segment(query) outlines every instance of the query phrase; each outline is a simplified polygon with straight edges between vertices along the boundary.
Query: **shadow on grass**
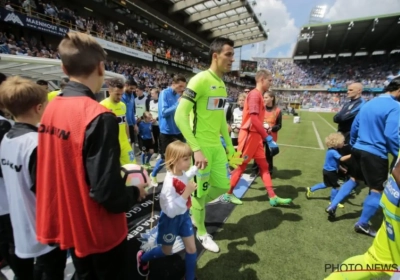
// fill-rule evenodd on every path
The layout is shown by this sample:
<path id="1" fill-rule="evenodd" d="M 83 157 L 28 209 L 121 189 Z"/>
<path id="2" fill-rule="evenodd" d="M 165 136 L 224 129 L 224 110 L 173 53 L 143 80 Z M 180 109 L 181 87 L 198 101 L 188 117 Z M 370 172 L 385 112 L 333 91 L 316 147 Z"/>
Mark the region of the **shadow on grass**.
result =
<path id="1" fill-rule="evenodd" d="M 241 269 L 243 266 L 257 263 L 261 260 L 256 254 L 249 250 L 241 250 L 237 247 L 240 245 L 245 245 L 245 242 L 241 241 L 239 242 L 232 242 L 228 244 L 228 252 L 220 254 L 217 259 L 211 260 L 202 268 L 197 270 L 197 274 L 199 277 L 199 279 L 220 279 L 255 280 L 259 280 L 258 276 L 256 271 L 250 268 Z"/>
<path id="2" fill-rule="evenodd" d="M 295 200 L 298 196 L 298 192 L 296 188 L 294 186 L 290 185 L 277 185 L 279 186 L 274 186 L 274 190 L 277 196 L 278 196 L 282 198 L 290 198 L 294 201 L 289 205 L 281 205 L 277 207 L 286 208 L 297 209 L 301 208 L 300 205 L 295 205 Z M 264 186 L 259 186 L 255 189 L 257 189 L 264 192 L 262 195 L 254 197 L 245 197 L 241 199 L 244 202 L 248 201 L 249 202 L 253 201 L 264 202 L 268 202 L 269 200 L 266 190 Z"/>
<path id="3" fill-rule="evenodd" d="M 273 176 L 274 179 L 286 179 L 288 180 L 298 176 L 302 175 L 302 171 L 300 170 L 279 170 L 274 167 Z"/>
<path id="4" fill-rule="evenodd" d="M 229 240 L 236 239 L 247 238 L 246 246 L 252 246 L 256 244 L 255 235 L 259 233 L 268 231 L 276 228 L 284 221 L 298 222 L 302 220 L 302 217 L 300 215 L 292 213 L 283 213 L 281 209 L 275 208 L 270 208 L 254 215 L 245 216 L 236 223 L 228 223 L 224 224 L 223 228 L 218 232 L 214 238 L 216 240 Z"/>

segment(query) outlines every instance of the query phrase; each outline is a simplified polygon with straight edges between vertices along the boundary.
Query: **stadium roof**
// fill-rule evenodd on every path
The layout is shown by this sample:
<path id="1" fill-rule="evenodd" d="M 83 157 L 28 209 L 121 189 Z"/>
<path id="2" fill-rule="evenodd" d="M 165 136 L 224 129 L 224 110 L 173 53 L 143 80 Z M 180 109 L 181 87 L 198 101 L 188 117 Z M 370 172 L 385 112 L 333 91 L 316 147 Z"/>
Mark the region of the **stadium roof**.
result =
<path id="1" fill-rule="evenodd" d="M 297 44 L 292 56 L 303 56 L 318 55 L 350 53 L 353 55 L 359 52 L 366 52 L 369 54 L 375 51 L 385 51 L 390 52 L 395 49 L 400 49 L 400 13 L 363 18 L 319 24 L 315 24 L 303 26 L 299 35 Z"/>
<path id="2" fill-rule="evenodd" d="M 168 10 L 169 17 L 175 22 L 189 30 L 194 34 L 203 38 L 209 43 L 216 37 L 227 37 L 235 41 L 235 47 L 267 40 L 267 34 L 265 30 L 266 22 L 259 22 L 257 15 L 253 12 L 257 7 L 256 1 L 252 1 L 242 0 L 166 0 L 162 1 L 158 0 L 142 0 L 149 4 L 153 8 L 161 12 Z"/>
<path id="3" fill-rule="evenodd" d="M 61 65 L 61 60 L 41 58 L 30 57 L 26 56 L 21 56 L 0 54 L 0 72 L 8 76 L 19 75 L 19 76 L 34 80 L 39 79 L 51 81 L 54 80 L 59 80 L 64 77 L 68 77 L 62 72 Z M 124 76 L 112 72 L 106 71 L 105 79 L 119 78 L 125 81 Z"/>

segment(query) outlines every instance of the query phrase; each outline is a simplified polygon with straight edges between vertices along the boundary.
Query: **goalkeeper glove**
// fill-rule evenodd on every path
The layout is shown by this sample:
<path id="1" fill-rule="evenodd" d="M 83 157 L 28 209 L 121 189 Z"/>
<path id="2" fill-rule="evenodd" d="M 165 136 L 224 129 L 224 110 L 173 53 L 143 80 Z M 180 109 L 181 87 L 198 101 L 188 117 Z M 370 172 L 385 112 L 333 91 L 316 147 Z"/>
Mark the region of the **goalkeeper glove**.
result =
<path id="1" fill-rule="evenodd" d="M 275 141 L 273 141 L 272 135 L 271 137 L 270 135 L 265 138 L 265 142 L 267 143 L 269 150 L 270 148 L 271 154 L 272 157 L 278 154 L 279 154 L 279 147 Z"/>
<path id="2" fill-rule="evenodd" d="M 229 166 L 235 169 L 243 163 L 244 159 L 242 158 L 241 157 L 241 152 L 234 152 L 230 157 L 228 154 L 228 158 Z"/>
<path id="3" fill-rule="evenodd" d="M 230 145 L 231 146 L 227 146 L 225 147 L 227 155 L 228 158 L 232 157 L 235 153 L 236 152 L 234 147 Z"/>

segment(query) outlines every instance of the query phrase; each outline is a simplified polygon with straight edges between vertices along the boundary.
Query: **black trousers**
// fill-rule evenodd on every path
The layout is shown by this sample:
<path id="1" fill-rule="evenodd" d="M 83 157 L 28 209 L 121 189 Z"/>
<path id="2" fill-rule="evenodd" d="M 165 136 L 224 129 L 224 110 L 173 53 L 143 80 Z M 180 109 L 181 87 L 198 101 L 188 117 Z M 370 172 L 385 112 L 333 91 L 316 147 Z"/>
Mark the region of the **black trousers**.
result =
<path id="1" fill-rule="evenodd" d="M 128 244 L 125 238 L 124 241 L 109 251 L 102 253 L 94 254 L 81 258 L 76 256 L 75 251 L 71 249 L 71 255 L 76 271 L 74 280 L 124 280 L 127 274 L 128 266 L 134 265 L 135 261 L 128 258 Z"/>
<path id="2" fill-rule="evenodd" d="M 9 213 L 5 215 L 1 215 L 0 218 L 0 256 L 5 259 L 14 273 L 15 275 L 15 267 L 14 265 L 16 256 L 15 255 L 15 249 L 12 226 Z"/>
<path id="3" fill-rule="evenodd" d="M 66 264 L 67 255 L 67 251 L 60 250 L 59 248 L 55 248 L 55 249 L 46 254 L 43 255 L 36 258 L 36 264 L 34 258 L 23 259 L 16 257 L 14 264 L 15 270 L 14 272 L 18 280 L 54 280 L 64 280 L 64 272 Z"/>
<path id="4" fill-rule="evenodd" d="M 160 145 L 159 141 L 160 135 L 160 129 L 158 125 L 153 125 L 152 127 L 152 131 L 155 143 L 154 141 L 154 153 L 159 153 L 160 147 L 159 149 Z"/>
<path id="5" fill-rule="evenodd" d="M 267 162 L 269 166 L 269 171 L 272 175 L 273 169 L 273 158 L 271 154 L 270 150 L 267 144 L 265 142 L 264 146 L 265 154 Z M 259 172 L 259 168 L 256 162 L 254 161 L 252 168 L 253 173 L 258 174 Z"/>

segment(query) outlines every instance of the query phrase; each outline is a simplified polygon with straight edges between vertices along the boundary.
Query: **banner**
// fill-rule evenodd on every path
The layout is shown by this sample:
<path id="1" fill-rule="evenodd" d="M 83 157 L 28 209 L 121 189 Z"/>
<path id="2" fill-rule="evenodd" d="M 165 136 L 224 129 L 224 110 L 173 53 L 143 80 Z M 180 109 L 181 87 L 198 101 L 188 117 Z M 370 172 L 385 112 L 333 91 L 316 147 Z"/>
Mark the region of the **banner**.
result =
<path id="1" fill-rule="evenodd" d="M 329 113 L 333 112 L 337 112 L 339 110 L 336 108 L 322 108 L 312 107 L 314 108 L 309 108 L 308 111 L 311 112 Z"/>
<path id="2" fill-rule="evenodd" d="M 153 60 L 155 63 L 159 63 L 164 65 L 181 69 L 188 71 L 193 72 L 193 68 L 176 62 L 163 58 L 157 56 L 153 56 Z"/>
<path id="3" fill-rule="evenodd" d="M 133 49 L 132 48 L 117 44 L 103 39 L 93 36 L 93 37 L 104 49 L 120 53 L 129 56 L 144 60 L 151 61 L 153 61 L 152 54 L 147 53 Z"/>
<path id="4" fill-rule="evenodd" d="M 0 8 L 0 20 L 4 22 L 9 23 L 23 27 L 25 27 L 44 32 L 59 36 L 65 36 L 69 32 L 68 28 L 56 25 L 38 18 L 31 17 L 20 13 L 7 10 L 4 8 Z"/>
<path id="5" fill-rule="evenodd" d="M 240 71 L 244 73 L 256 73 L 257 71 L 257 66 L 258 62 L 256 61 L 252 61 L 242 60 L 241 62 Z"/>
<path id="6" fill-rule="evenodd" d="M 366 92 L 375 93 L 382 93 L 384 92 L 384 88 L 372 88 L 364 87 L 363 90 L 363 92 L 368 93 Z M 347 88 L 341 87 L 332 87 L 328 89 L 328 92 L 347 92 Z"/>

